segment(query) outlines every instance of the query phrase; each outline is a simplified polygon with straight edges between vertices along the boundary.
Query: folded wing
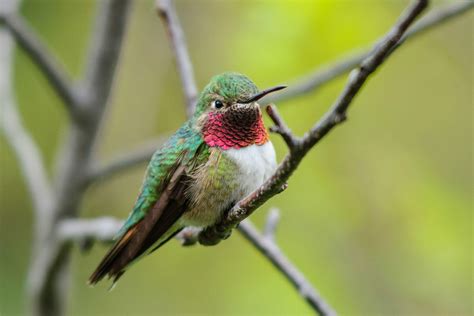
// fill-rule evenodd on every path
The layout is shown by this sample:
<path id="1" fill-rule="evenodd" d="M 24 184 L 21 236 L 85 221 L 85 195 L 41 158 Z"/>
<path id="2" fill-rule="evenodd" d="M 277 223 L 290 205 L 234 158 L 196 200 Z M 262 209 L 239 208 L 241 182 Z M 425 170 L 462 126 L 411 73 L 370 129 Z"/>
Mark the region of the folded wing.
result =
<path id="1" fill-rule="evenodd" d="M 153 206 L 139 222 L 132 226 L 117 240 L 113 246 L 105 256 L 93 274 L 89 277 L 89 283 L 94 284 L 98 282 L 106 275 L 111 278 L 116 282 L 124 272 L 126 267 L 133 261 L 145 253 L 148 249 L 154 245 L 157 247 L 156 243 L 167 233 L 172 235 L 176 232 L 168 232 L 181 216 L 187 208 L 188 201 L 185 196 L 185 192 L 188 178 L 186 174 L 186 169 L 184 165 L 178 165 L 174 170 L 159 198 Z"/>

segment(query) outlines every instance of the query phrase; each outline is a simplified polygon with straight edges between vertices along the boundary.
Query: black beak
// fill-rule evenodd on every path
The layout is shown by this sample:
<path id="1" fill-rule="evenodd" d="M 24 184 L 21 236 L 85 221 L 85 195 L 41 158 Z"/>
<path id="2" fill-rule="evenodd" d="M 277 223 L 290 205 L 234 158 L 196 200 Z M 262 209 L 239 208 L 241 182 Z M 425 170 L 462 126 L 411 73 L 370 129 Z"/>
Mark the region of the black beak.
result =
<path id="1" fill-rule="evenodd" d="M 253 102 L 254 102 L 262 98 L 266 95 L 273 92 L 281 90 L 287 87 L 288 86 L 282 85 L 281 85 L 267 89 L 264 90 L 255 94 L 256 95 L 250 96 L 248 99 L 237 101 L 242 104 L 247 104 Z"/>

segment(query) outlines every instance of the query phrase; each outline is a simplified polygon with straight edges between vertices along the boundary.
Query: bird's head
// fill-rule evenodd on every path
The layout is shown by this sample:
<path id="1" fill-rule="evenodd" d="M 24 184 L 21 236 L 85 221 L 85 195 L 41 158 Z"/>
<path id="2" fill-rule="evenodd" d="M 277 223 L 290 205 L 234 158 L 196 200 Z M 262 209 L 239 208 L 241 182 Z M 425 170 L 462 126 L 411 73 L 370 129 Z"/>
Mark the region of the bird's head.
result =
<path id="1" fill-rule="evenodd" d="M 241 74 L 235 73 L 225 73 L 213 77 L 208 85 L 204 88 L 199 97 L 196 110 L 194 117 L 206 143 L 212 147 L 219 147 L 224 150 L 232 148 L 236 149 L 254 144 L 260 145 L 264 143 L 268 140 L 268 135 L 263 124 L 262 116 L 258 102 L 261 98 L 270 93 L 285 88 L 285 86 L 276 86 L 276 87 L 259 91 L 255 84 L 247 77 Z"/>

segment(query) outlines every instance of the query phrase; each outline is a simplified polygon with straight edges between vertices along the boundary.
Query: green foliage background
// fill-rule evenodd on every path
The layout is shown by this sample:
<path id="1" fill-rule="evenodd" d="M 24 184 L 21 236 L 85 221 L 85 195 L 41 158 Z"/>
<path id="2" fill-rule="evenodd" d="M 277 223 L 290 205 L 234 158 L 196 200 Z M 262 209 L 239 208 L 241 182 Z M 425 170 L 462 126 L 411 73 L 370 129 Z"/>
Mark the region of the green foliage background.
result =
<path id="1" fill-rule="evenodd" d="M 369 80 L 350 110 L 348 122 L 336 130 L 311 152 L 291 179 L 288 190 L 265 205 L 252 218 L 261 225 L 269 206 L 281 208 L 282 220 L 278 230 L 278 241 L 288 255 L 342 315 L 467 315 L 472 313 L 472 265 L 473 45 L 473 16 L 471 12 L 407 43 Z M 177 3 L 200 88 L 215 74 L 230 70 L 246 73 L 262 88 L 276 84 L 285 83 L 356 48 L 369 46 L 390 27 L 407 1 L 203 1 L 182 0 Z M 69 315 L 172 315 L 195 314 L 226 315 L 310 315 L 311 311 L 281 275 L 237 233 L 216 247 L 183 248 L 173 241 L 129 271 L 113 292 L 107 292 L 105 284 L 92 290 L 84 282 L 106 250 L 98 244 L 86 255 L 74 248 L 68 311 Z M 101 135 L 99 154 L 104 162 L 161 134 L 174 131 L 185 119 L 182 94 L 169 46 L 162 26 L 155 14 L 152 0 L 135 1 L 114 91 Z M 31 204 L 14 155 L 2 136 L 0 140 L 1 185 L 0 190 L 0 315 L 22 315 L 26 309 L 23 298 L 32 234 L 32 215 Z M 26 0 L 21 11 L 75 77 L 80 77 L 97 4 L 89 0 Z M 24 121 L 42 150 L 50 171 L 54 170 L 54 154 L 64 137 L 67 120 L 63 107 L 41 74 L 21 50 L 17 50 L 15 64 L 15 87 Z M 110 215 L 124 218 L 134 201 L 144 170 L 143 165 L 90 187 L 82 207 L 82 217 Z M 315 93 L 279 104 L 281 113 L 296 133 L 301 135 L 323 114 L 345 84 L 342 77 Z M 280 160 L 287 151 L 277 136 L 272 136 Z"/>

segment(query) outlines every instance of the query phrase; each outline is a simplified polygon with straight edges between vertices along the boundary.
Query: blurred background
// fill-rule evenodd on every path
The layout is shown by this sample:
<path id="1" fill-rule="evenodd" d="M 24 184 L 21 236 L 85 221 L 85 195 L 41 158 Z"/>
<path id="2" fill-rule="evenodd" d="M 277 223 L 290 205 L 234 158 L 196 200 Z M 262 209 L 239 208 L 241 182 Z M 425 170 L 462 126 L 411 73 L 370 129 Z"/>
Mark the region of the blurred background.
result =
<path id="1" fill-rule="evenodd" d="M 472 315 L 473 139 L 473 46 L 474 14 L 470 12 L 431 30 L 400 48 L 366 84 L 350 109 L 348 122 L 337 128 L 309 154 L 292 178 L 286 191 L 272 199 L 251 217 L 260 226 L 270 206 L 280 207 L 282 219 L 277 232 L 278 242 L 286 253 L 341 315 Z M 215 74 L 231 70 L 247 74 L 260 88 L 286 83 L 357 48 L 367 47 L 388 30 L 406 5 L 406 1 L 347 0 L 329 1 L 245 1 L 177 0 L 177 11 L 182 21 L 200 89 Z M 90 289 L 85 282 L 107 248 L 99 244 L 86 254 L 74 249 L 72 272 L 73 278 L 67 309 L 69 315 L 312 315 L 311 311 L 290 285 L 260 254 L 235 232 L 231 238 L 215 247 L 183 248 L 174 240 L 127 272 L 113 292 L 107 292 L 107 284 Z M 138 0 L 134 4 L 113 94 L 101 134 L 99 154 L 103 162 L 178 128 L 185 119 L 181 87 L 164 29 L 156 15 L 152 0 Z M 23 297 L 32 236 L 32 212 L 30 200 L 14 155 L 2 136 L 0 142 L 1 183 L 0 188 L 0 315 L 22 315 L 26 310 Z M 80 78 L 97 4 L 90 0 L 24 0 L 21 12 L 75 77 Z M 21 112 L 52 172 L 56 150 L 63 139 L 68 120 L 63 106 L 42 75 L 23 52 L 17 48 L 15 59 L 15 87 Z M 83 202 L 81 216 L 86 218 L 107 215 L 125 218 L 134 202 L 146 166 L 141 165 L 90 187 Z M 314 93 L 278 104 L 282 115 L 295 133 L 301 135 L 325 112 L 341 90 L 346 80 L 344 76 Z M 272 136 L 280 160 L 287 150 L 278 136 Z M 447 1 L 433 1 L 432 8 Z"/>

